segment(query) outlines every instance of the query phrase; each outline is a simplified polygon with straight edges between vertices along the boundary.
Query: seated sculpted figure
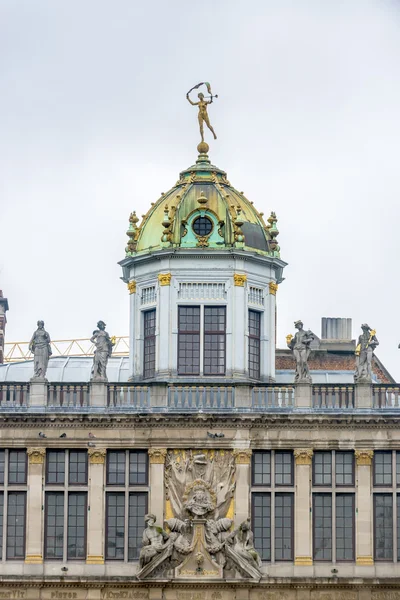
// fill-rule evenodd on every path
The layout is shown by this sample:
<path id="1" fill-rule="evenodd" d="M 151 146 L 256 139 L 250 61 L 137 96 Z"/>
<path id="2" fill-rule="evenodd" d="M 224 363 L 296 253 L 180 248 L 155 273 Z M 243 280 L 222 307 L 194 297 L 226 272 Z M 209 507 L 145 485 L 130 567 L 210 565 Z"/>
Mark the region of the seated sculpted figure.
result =
<path id="1" fill-rule="evenodd" d="M 250 528 L 250 522 L 248 520 L 241 523 L 240 527 L 231 533 L 228 539 L 233 545 L 233 549 L 239 556 L 247 561 L 254 567 L 258 569 L 261 567 L 261 560 L 254 546 L 254 538 L 253 533 Z"/>
<path id="2" fill-rule="evenodd" d="M 139 567 L 142 568 L 152 560 L 156 555 L 164 550 L 169 544 L 169 536 L 162 528 L 155 525 L 156 519 L 155 514 L 147 514 L 144 519 L 146 526 L 144 532 L 143 531 L 142 546 L 139 558 Z"/>

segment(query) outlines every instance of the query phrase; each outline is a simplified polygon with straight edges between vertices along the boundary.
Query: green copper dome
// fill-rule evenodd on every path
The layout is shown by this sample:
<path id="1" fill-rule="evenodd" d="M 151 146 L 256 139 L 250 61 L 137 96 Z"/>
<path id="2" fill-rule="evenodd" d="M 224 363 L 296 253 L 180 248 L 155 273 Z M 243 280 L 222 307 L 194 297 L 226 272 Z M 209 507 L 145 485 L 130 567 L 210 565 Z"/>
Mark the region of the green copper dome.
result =
<path id="1" fill-rule="evenodd" d="M 133 256 L 166 248 L 203 248 L 212 251 L 234 247 L 245 249 L 265 255 L 279 257 L 279 247 L 276 240 L 278 233 L 274 212 L 265 223 L 263 216 L 243 194 L 231 186 L 224 171 L 211 164 L 207 154 L 200 153 L 196 164 L 181 172 L 180 178 L 172 189 L 160 197 L 151 207 L 140 223 L 134 211 L 130 216 L 130 225 L 127 233 L 129 240 L 126 250 L 127 256 Z"/>

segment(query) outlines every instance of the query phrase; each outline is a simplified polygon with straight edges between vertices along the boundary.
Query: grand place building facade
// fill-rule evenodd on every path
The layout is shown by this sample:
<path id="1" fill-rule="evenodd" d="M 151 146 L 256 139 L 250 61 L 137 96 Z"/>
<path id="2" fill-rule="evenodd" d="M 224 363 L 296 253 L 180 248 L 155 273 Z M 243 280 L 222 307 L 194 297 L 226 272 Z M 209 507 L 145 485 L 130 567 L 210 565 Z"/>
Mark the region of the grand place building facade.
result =
<path id="1" fill-rule="evenodd" d="M 0 599 L 31 600 L 400 600 L 400 426 L 399 388 L 372 351 L 378 343 L 374 332 L 366 328 L 357 351 L 347 320 L 325 318 L 321 337 L 303 330 L 300 322 L 286 349 L 276 350 L 276 301 L 286 264 L 281 258 L 275 212 L 265 219 L 250 200 L 231 185 L 225 172 L 210 163 L 207 144 L 201 142 L 197 162 L 182 172 L 172 189 L 154 202 L 140 222 L 134 211 L 130 217 L 125 258 L 120 262 L 130 301 L 129 358 L 113 358 L 111 341 L 101 320 L 93 335 L 95 358 L 49 358 L 45 326 L 39 325 L 32 339 L 33 361 L 0 365 Z M 364 360 L 370 375 L 353 379 L 354 363 Z"/>

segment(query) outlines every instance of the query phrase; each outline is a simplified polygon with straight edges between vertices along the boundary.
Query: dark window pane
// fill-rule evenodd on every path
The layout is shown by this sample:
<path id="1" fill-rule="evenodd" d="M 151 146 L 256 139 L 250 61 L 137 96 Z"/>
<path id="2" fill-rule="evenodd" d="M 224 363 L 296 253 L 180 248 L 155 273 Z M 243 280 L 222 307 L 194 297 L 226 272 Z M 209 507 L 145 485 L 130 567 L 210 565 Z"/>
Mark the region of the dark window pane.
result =
<path id="1" fill-rule="evenodd" d="M 129 485 L 146 485 L 148 481 L 148 455 L 147 451 L 131 451 L 129 457 Z"/>
<path id="2" fill-rule="evenodd" d="M 396 452 L 396 484 L 399 488 L 400 484 L 400 452 Z"/>
<path id="3" fill-rule="evenodd" d="M 375 560 L 393 560 L 393 499 L 392 494 L 374 494 L 374 548 Z"/>
<path id="4" fill-rule="evenodd" d="M 152 377 L 155 372 L 155 350 L 156 314 L 156 310 L 155 309 L 144 312 L 144 366 L 143 375 L 145 378 Z"/>
<path id="5" fill-rule="evenodd" d="M 192 307 L 180 306 L 178 309 L 178 375 L 190 374 L 197 375 L 200 373 L 200 307 Z"/>
<path id="6" fill-rule="evenodd" d="M 256 379 L 260 379 L 260 333 L 261 313 L 249 309 L 249 331 L 248 352 L 249 372 L 249 376 Z"/>
<path id="7" fill-rule="evenodd" d="M 2 545 L 3 533 L 3 526 L 4 506 L 4 494 L 2 491 L 0 494 L 0 561 L 2 558 L 2 549 L 3 543 Z"/>
<path id="8" fill-rule="evenodd" d="M 69 485 L 86 485 L 88 481 L 87 456 L 87 450 L 69 450 Z"/>
<path id="9" fill-rule="evenodd" d="M 318 451 L 314 453 L 313 460 L 313 486 L 328 486 L 332 484 L 332 452 L 322 452 Z"/>
<path id="10" fill-rule="evenodd" d="M 353 452 L 336 452 L 336 486 L 350 486 L 354 485 L 354 456 Z"/>
<path id="11" fill-rule="evenodd" d="M 197 217 L 193 222 L 192 227 L 196 235 L 201 236 L 208 236 L 211 232 L 213 228 L 213 226 L 212 222 L 209 218 L 205 217 Z"/>
<path id="12" fill-rule="evenodd" d="M 14 559 L 25 558 L 25 537 L 26 515 L 26 492 L 8 492 L 8 499 L 7 524 L 7 532 L 6 553 L 7 559 Z"/>
<path id="13" fill-rule="evenodd" d="M 126 451 L 107 451 L 107 485 L 125 485 L 126 454 Z"/>
<path id="14" fill-rule="evenodd" d="M 271 486 L 271 451 L 254 451 L 252 457 L 252 485 L 262 485 Z"/>
<path id="15" fill-rule="evenodd" d="M 109 493 L 106 494 L 106 559 L 124 560 L 124 543 L 125 521 L 125 493 Z"/>
<path id="16" fill-rule="evenodd" d="M 210 307 L 204 306 L 204 375 L 225 375 L 225 369 L 226 339 L 225 333 L 226 329 L 226 311 L 225 307 Z"/>
<path id="17" fill-rule="evenodd" d="M 291 493 L 278 493 L 275 497 L 275 561 L 289 561 L 293 560 L 293 533 L 294 529 L 293 518 L 294 495 Z"/>
<path id="18" fill-rule="evenodd" d="M 376 451 L 374 454 L 374 486 L 392 486 L 392 452 Z"/>
<path id="19" fill-rule="evenodd" d="M 355 503 L 354 498 L 354 494 L 336 494 L 336 560 L 350 561 L 354 561 L 354 538 L 355 516 L 354 509 Z"/>
<path id="20" fill-rule="evenodd" d="M 397 495 L 397 560 L 400 561 L 400 495 Z M 1 540 L 1 535 L 0 538 Z"/>
<path id="21" fill-rule="evenodd" d="M 253 521 L 254 543 L 255 547 L 259 553 L 262 560 L 269 561 L 271 560 L 271 493 L 254 493 L 252 496 L 252 515 Z"/>
<path id="22" fill-rule="evenodd" d="M 313 530 L 314 552 L 314 561 L 332 561 L 332 498 L 331 494 L 313 494 Z"/>
<path id="23" fill-rule="evenodd" d="M 4 474 L 5 476 L 5 450 L 0 450 L 0 484 L 3 485 L 5 481 Z"/>
<path id="24" fill-rule="evenodd" d="M 44 544 L 45 558 L 50 559 L 63 559 L 64 523 L 64 492 L 50 492 L 46 493 L 45 512 L 45 537 Z"/>
<path id="25" fill-rule="evenodd" d="M 289 486 L 293 485 L 293 456 L 292 452 L 288 451 L 275 451 L 275 485 L 280 486 L 284 485 Z"/>
<path id="26" fill-rule="evenodd" d="M 68 499 L 68 526 L 67 549 L 67 555 L 68 559 L 86 559 L 86 538 L 87 516 L 87 493 L 70 493 Z"/>
<path id="27" fill-rule="evenodd" d="M 9 484 L 26 484 L 27 480 L 27 458 L 25 450 L 9 450 L 9 469 L 8 480 Z"/>
<path id="28" fill-rule="evenodd" d="M 59 451 L 52 450 L 48 450 L 46 457 L 46 484 L 63 484 L 65 479 L 65 453 L 63 450 Z"/>
<path id="29" fill-rule="evenodd" d="M 147 493 L 132 493 L 129 495 L 128 540 L 128 560 L 137 560 L 139 556 L 141 545 L 142 547 L 142 538 L 144 526 L 144 517 L 147 511 Z"/>

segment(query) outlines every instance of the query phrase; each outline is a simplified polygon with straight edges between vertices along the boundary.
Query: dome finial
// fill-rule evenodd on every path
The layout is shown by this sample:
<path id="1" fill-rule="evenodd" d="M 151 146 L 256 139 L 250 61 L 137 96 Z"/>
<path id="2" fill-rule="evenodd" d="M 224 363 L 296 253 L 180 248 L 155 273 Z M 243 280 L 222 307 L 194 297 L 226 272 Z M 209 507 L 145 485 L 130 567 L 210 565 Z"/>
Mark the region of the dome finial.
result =
<path id="1" fill-rule="evenodd" d="M 213 102 L 213 98 L 218 98 L 218 95 L 212 95 L 210 82 L 201 82 L 193 87 L 187 92 L 186 97 L 190 104 L 194 106 L 198 106 L 198 119 L 201 138 L 201 142 L 197 148 L 200 155 L 207 155 L 209 148 L 208 144 L 204 142 L 204 122 L 215 138 L 218 139 L 210 122 L 208 114 L 207 106 Z M 205 97 L 203 93 L 199 92 L 198 94 L 199 102 L 193 102 L 188 95 L 195 89 L 197 89 L 203 85 L 206 86 L 209 96 Z M 207 97 L 210 100 L 206 100 Z"/>

